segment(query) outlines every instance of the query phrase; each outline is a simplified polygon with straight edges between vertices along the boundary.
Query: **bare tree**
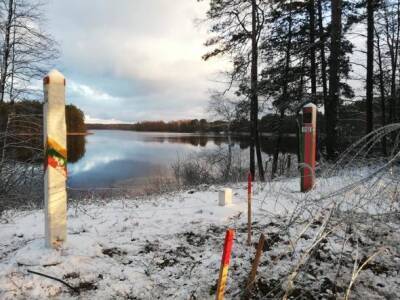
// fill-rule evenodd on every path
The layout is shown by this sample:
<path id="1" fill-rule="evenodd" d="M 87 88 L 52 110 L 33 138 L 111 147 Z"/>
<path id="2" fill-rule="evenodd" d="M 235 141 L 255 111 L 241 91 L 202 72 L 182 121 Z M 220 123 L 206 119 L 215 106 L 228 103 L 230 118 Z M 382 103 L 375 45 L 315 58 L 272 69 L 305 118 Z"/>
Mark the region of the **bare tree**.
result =
<path id="1" fill-rule="evenodd" d="M 14 17 L 14 0 L 8 0 L 8 3 L 3 0 L 4 5 L 6 2 L 5 8 L 7 11 L 7 17 L 4 28 L 4 39 L 2 53 L 2 63 L 1 67 L 0 86 L 0 103 L 4 102 L 4 98 L 5 86 L 10 62 L 9 60 L 11 49 L 11 41 L 10 39 Z"/>
<path id="2" fill-rule="evenodd" d="M 234 87 L 238 90 L 241 95 L 246 97 L 250 103 L 250 135 L 251 139 L 250 152 L 250 169 L 254 179 L 255 169 L 255 156 L 257 157 L 257 161 L 260 179 L 264 181 L 264 174 L 259 137 L 258 120 L 259 93 L 258 82 L 258 55 L 259 40 L 264 27 L 265 19 L 264 13 L 266 9 L 266 1 L 262 0 L 248 0 L 230 1 L 226 0 L 220 1 L 210 1 L 210 8 L 207 14 L 208 20 L 211 24 L 211 33 L 214 35 L 206 42 L 206 46 L 214 48 L 202 58 L 207 59 L 219 55 L 229 55 L 232 59 L 234 69 L 230 74 L 230 79 L 228 90 Z"/>
<path id="3" fill-rule="evenodd" d="M 258 44 L 262 27 L 265 19 L 263 10 L 257 5 L 256 0 L 252 0 L 252 17 L 251 46 L 251 141 L 251 148 L 255 144 L 257 158 L 257 162 L 260 179 L 263 182 L 265 178 L 262 160 L 259 132 L 258 117 L 259 114 L 258 95 Z M 250 165 L 250 168 L 252 175 L 253 180 L 255 177 L 254 163 Z M 254 156 L 254 151 L 250 149 L 250 160 L 252 155 Z"/>
<path id="4" fill-rule="evenodd" d="M 230 177 L 232 162 L 232 149 L 233 145 L 231 137 L 231 129 L 232 123 L 236 120 L 237 112 L 237 104 L 220 93 L 217 93 L 213 95 L 211 100 L 209 104 L 209 111 L 218 118 L 222 119 L 226 125 L 226 131 L 228 138 L 228 154 L 226 160 L 226 167 L 224 176 L 226 179 Z"/>
<path id="5" fill-rule="evenodd" d="M 43 11 L 44 3 L 40 0 L 28 1 L 30 0 L 0 0 L 0 18 L 5 16 L 5 21 L 0 29 L 0 33 L 3 40 L 3 45 L 1 49 L 0 90 L 0 103 L 8 100 L 14 103 L 15 99 L 31 96 L 34 90 L 28 87 L 32 80 L 42 78 L 51 66 L 53 62 L 58 56 L 57 44 L 53 38 L 44 30 L 44 18 Z"/>
<path id="6" fill-rule="evenodd" d="M 396 77 L 398 65 L 398 55 L 400 39 L 400 0 L 394 1 L 387 0 L 383 2 L 382 12 L 379 17 L 380 17 L 379 23 L 382 23 L 377 27 L 380 27 L 378 31 L 382 33 L 386 41 L 386 45 L 380 44 L 386 48 L 389 54 L 390 66 L 391 77 L 390 78 L 390 98 L 389 121 L 391 123 L 395 122 L 397 118 L 396 115 L 397 108 L 396 101 L 396 92 L 397 86 L 396 81 Z"/>

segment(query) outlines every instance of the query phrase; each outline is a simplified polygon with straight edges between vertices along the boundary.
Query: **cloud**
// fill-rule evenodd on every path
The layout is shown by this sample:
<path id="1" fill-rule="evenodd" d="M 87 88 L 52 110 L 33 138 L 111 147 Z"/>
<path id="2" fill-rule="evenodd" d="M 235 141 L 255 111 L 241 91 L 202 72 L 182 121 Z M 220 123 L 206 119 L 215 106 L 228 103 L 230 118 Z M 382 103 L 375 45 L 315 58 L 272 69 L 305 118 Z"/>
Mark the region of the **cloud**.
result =
<path id="1" fill-rule="evenodd" d="M 114 119 L 108 119 L 92 118 L 90 115 L 86 114 L 85 117 L 85 123 L 90 124 L 94 124 L 98 123 L 105 124 L 118 124 L 127 123 L 120 120 Z"/>
<path id="2" fill-rule="evenodd" d="M 62 1 L 52 0 L 48 6 L 49 30 L 60 43 L 62 55 L 58 65 L 69 81 L 68 89 L 69 101 L 77 105 L 93 118 L 104 119 L 115 119 L 128 122 L 141 120 L 174 119 L 202 117 L 209 98 L 209 90 L 216 87 L 215 80 L 219 71 L 226 67 L 226 63 L 222 61 L 203 62 L 200 57 L 207 51 L 203 45 L 207 37 L 207 26 L 197 27 L 194 19 L 204 18 L 208 5 L 208 1 L 182 0 L 121 0 L 117 1 L 101 0 L 76 0 Z"/>
<path id="3" fill-rule="evenodd" d="M 69 81 L 68 84 L 68 88 L 72 94 L 76 94 L 81 96 L 85 98 L 95 99 L 98 101 L 116 101 L 121 100 L 117 97 L 115 97 L 91 87 L 86 85 L 77 83 L 73 81 Z"/>

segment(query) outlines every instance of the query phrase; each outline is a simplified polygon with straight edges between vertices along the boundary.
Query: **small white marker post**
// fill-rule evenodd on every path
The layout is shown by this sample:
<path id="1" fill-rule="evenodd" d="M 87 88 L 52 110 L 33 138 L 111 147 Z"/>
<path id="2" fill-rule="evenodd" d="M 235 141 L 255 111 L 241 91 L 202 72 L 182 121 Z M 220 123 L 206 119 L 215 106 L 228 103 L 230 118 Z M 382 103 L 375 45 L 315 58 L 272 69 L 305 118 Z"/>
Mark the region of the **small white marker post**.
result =
<path id="1" fill-rule="evenodd" d="M 219 206 L 227 206 L 232 204 L 232 189 L 228 188 L 225 188 L 225 189 L 219 192 Z"/>
<path id="2" fill-rule="evenodd" d="M 67 220 L 67 195 L 66 190 L 67 168 L 66 120 L 65 117 L 65 79 L 63 75 L 56 70 L 52 70 L 43 80 L 44 90 L 44 105 L 43 118 L 44 122 L 45 172 L 44 183 L 45 205 L 45 226 L 46 246 L 52 248 L 59 248 L 66 239 L 67 233 L 66 226 Z"/>

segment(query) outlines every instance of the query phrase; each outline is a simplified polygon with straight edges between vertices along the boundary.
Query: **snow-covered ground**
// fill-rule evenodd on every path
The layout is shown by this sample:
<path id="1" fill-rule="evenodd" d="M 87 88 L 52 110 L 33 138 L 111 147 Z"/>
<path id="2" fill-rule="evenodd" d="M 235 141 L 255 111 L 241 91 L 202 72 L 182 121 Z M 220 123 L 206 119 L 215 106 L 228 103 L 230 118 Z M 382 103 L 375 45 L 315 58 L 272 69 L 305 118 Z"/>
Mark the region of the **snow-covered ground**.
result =
<path id="1" fill-rule="evenodd" d="M 8 211 L 1 216 L 0 233 L 0 299 L 214 299 L 225 233 L 226 228 L 233 228 L 236 232 L 226 294 L 226 299 L 239 299 L 243 294 L 260 233 L 264 233 L 267 239 L 252 297 L 256 299 L 282 298 L 288 286 L 292 286 L 290 294 L 292 298 L 311 299 L 333 299 L 335 291 L 341 298 L 346 292 L 351 280 L 354 264 L 359 267 L 370 255 L 379 252 L 360 272 L 353 285 L 351 295 L 355 299 L 397 299 L 400 294 L 400 258 L 399 249 L 394 241 L 400 241 L 400 232 L 392 229 L 398 225 L 399 219 L 388 218 L 375 224 L 357 224 L 350 228 L 328 218 L 332 216 L 331 203 L 322 206 L 323 200 L 316 201 L 348 182 L 336 179 L 320 180 L 316 189 L 308 194 L 299 193 L 299 179 L 293 179 L 255 185 L 253 201 L 253 246 L 247 246 L 247 192 L 245 183 L 231 186 L 234 191 L 233 204 L 228 207 L 218 207 L 218 191 L 222 188 L 213 186 L 140 199 L 90 203 L 71 203 L 68 212 L 68 241 L 61 250 L 49 250 L 44 247 L 44 220 L 42 211 Z M 28 270 L 43 273 L 63 280 L 72 286 L 75 291 L 60 282 L 27 272 Z M 343 193 L 343 199 L 350 201 L 363 197 L 353 189 Z M 310 202 L 310 210 L 304 209 L 304 202 Z M 377 242 L 376 231 L 384 237 Z M 384 243 L 392 240 L 390 246 Z M 294 284 L 288 284 L 291 277 Z"/>

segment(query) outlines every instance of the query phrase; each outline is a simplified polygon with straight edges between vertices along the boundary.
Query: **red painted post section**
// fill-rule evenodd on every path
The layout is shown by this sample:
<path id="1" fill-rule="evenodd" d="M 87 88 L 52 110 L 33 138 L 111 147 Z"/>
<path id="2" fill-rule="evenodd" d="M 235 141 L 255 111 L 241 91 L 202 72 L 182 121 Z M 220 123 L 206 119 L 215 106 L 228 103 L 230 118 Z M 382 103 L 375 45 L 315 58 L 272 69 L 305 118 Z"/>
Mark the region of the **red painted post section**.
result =
<path id="1" fill-rule="evenodd" d="M 252 191 L 252 176 L 250 172 L 248 174 L 248 195 L 251 195 Z"/>
<path id="2" fill-rule="evenodd" d="M 251 243 L 251 234 L 252 216 L 252 176 L 250 172 L 248 174 L 248 232 L 247 243 L 250 247 Z"/>
<path id="3" fill-rule="evenodd" d="M 224 296 L 227 280 L 228 271 L 229 267 L 232 248 L 233 244 L 234 236 L 234 230 L 232 229 L 228 229 L 226 233 L 224 245 L 223 253 L 222 257 L 218 283 L 216 294 L 216 300 L 220 300 L 224 299 Z"/>
<path id="4" fill-rule="evenodd" d="M 306 192 L 310 190 L 314 187 L 315 183 L 315 176 L 316 154 L 316 123 L 317 109 L 314 104 L 310 103 L 303 107 L 302 139 L 303 143 L 302 155 L 303 161 L 301 176 L 301 191 Z"/>

